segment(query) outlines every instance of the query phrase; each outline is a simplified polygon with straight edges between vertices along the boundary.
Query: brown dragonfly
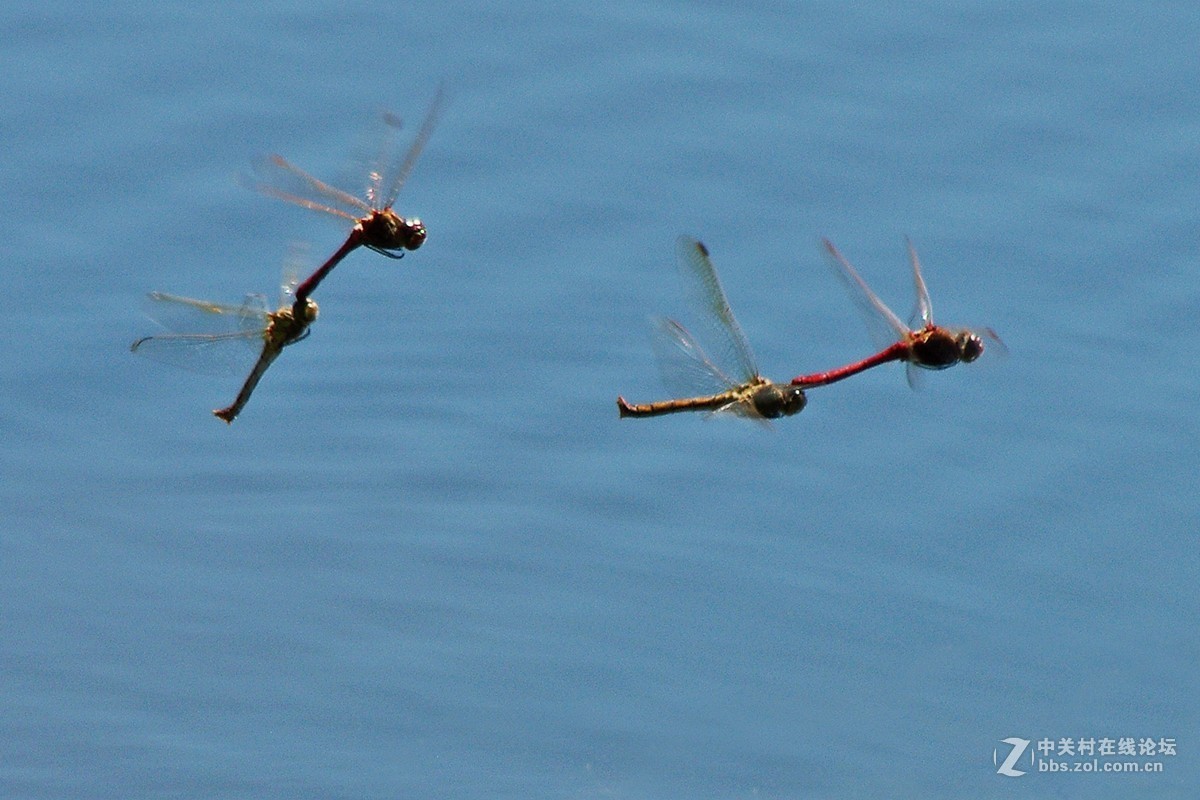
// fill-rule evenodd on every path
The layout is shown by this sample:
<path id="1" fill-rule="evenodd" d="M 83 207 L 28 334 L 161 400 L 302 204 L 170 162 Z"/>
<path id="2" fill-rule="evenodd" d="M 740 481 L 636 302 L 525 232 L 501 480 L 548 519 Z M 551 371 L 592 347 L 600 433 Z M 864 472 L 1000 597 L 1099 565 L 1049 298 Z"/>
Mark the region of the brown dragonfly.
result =
<path id="1" fill-rule="evenodd" d="M 286 347 L 308 337 L 310 324 L 318 317 L 318 305 L 310 299 L 302 302 L 300 315 L 296 313 L 295 280 L 285 278 L 280 307 L 275 311 L 269 311 L 262 294 L 249 294 L 241 305 L 226 305 L 154 291 L 148 295 L 151 306 L 150 316 L 172 332 L 139 338 L 131 346 L 131 351 L 155 360 L 202 372 L 225 373 L 245 363 L 247 356 L 257 348 L 258 356 L 234 402 L 226 407 L 214 410 L 213 414 L 229 424 L 239 415 L 268 368 Z M 202 332 L 179 332 L 186 329 Z"/>
<path id="2" fill-rule="evenodd" d="M 303 304 L 334 267 L 356 248 L 363 247 L 391 258 L 401 258 L 405 251 L 417 250 L 427 239 L 427 229 L 418 217 L 400 217 L 392 207 L 438 122 L 444 98 L 444 90 L 439 88 L 421 125 L 403 157 L 397 158 L 392 145 L 396 133 L 402 126 L 400 118 L 386 113 L 383 118 L 389 132 L 375 168 L 370 171 L 366 197 L 362 198 L 320 180 L 278 155 L 271 156 L 260 166 L 261 180 L 249 180 L 251 187 L 265 194 L 308 209 L 350 221 L 353 226 L 345 242 L 332 256 L 295 289 L 298 316 L 302 310 Z"/>
<path id="3" fill-rule="evenodd" d="M 677 241 L 678 261 L 694 299 L 703 310 L 702 318 L 712 341 L 720 347 L 716 362 L 685 327 L 671 319 L 659 319 L 655 342 L 664 379 L 670 388 L 677 385 L 682 393 L 705 392 L 699 395 L 644 404 L 632 404 L 619 396 L 617 400 L 620 417 L 645 417 L 689 411 L 705 411 L 712 414 L 729 413 L 762 422 L 798 413 L 806 406 L 806 395 L 801 387 L 771 382 L 760 374 L 750 347 L 730 308 L 707 249 L 700 241 L 682 235 Z"/>
<path id="4" fill-rule="evenodd" d="M 910 240 L 906 240 L 917 296 L 912 326 L 907 325 L 878 298 L 850 263 L 828 239 L 822 239 L 823 243 L 838 276 L 854 298 L 882 350 L 871 356 L 833 370 L 795 377 L 790 384 L 808 388 L 830 384 L 890 361 L 906 362 L 908 383 L 915 389 L 920 385 L 921 370 L 942 370 L 959 363 L 972 363 L 984 353 L 986 338 L 1001 354 L 1008 350 L 993 329 L 985 328 L 980 330 L 948 328 L 933 323 L 932 305 L 916 252 Z"/>

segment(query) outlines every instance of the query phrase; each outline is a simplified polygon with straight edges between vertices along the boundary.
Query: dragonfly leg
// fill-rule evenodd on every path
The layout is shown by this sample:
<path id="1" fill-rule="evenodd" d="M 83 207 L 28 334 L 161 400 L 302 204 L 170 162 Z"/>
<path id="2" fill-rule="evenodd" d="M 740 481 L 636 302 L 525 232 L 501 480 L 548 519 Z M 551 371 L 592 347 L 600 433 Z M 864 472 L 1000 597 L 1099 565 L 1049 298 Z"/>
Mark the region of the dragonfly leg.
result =
<path id="1" fill-rule="evenodd" d="M 404 252 L 393 252 L 370 244 L 366 244 L 365 247 L 375 252 L 393 259 L 400 259 L 404 257 Z"/>

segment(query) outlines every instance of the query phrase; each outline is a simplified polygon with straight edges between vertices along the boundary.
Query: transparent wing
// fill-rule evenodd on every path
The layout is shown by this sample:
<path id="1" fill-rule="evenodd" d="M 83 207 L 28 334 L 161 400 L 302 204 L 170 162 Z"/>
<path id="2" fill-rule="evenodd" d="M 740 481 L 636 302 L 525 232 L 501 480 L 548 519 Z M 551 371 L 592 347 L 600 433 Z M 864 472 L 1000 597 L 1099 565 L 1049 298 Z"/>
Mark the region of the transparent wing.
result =
<path id="1" fill-rule="evenodd" d="M 674 320 L 667 318 L 657 318 L 653 320 L 655 326 L 652 342 L 663 383 L 669 393 L 676 397 L 702 396 L 723 392 L 737 385 L 712 362 L 699 344 L 687 329 Z"/>
<path id="2" fill-rule="evenodd" d="M 223 334 L 163 334 L 142 338 L 133 343 L 130 351 L 147 358 L 201 374 L 222 375 L 245 371 L 254 358 L 254 348 L 261 349 L 263 342 L 262 333 L 244 332 L 231 332 Z"/>
<path id="3" fill-rule="evenodd" d="M 445 97 L 444 88 L 440 85 L 418 131 L 403 158 L 393 166 L 381 164 L 378 171 L 380 192 L 378 196 L 384 204 L 378 208 L 391 208 L 413 169 L 438 122 Z M 391 115 L 385 115 L 385 121 L 394 131 L 399 129 L 399 119 Z"/>
<path id="4" fill-rule="evenodd" d="M 912 318 L 912 328 L 924 328 L 932 325 L 933 318 L 931 300 L 922 273 L 916 251 L 910 240 L 906 236 L 905 241 L 913 272 L 916 295 L 916 303 Z"/>
<path id="5" fill-rule="evenodd" d="M 926 369 L 913 362 L 906 362 L 906 377 L 908 385 L 915 391 L 919 391 L 925 386 L 925 375 Z"/>
<path id="6" fill-rule="evenodd" d="M 248 293 L 245 297 L 243 303 L 239 308 L 239 330 L 243 332 L 250 332 L 261 335 L 269 323 L 269 311 L 265 296 L 258 293 Z"/>
<path id="7" fill-rule="evenodd" d="M 385 127 L 378 146 L 378 151 L 372 161 L 368 162 L 366 196 L 368 202 L 373 208 L 381 210 L 391 204 L 385 196 L 384 182 L 391 178 L 386 174 L 399 168 L 395 154 L 397 137 L 403 126 L 403 119 L 389 111 L 382 114 L 382 120 Z"/>
<path id="8" fill-rule="evenodd" d="M 177 333 L 221 333 L 251 329 L 264 329 L 267 322 L 268 311 L 265 298 L 260 294 L 248 294 L 240 305 L 214 303 L 155 291 L 147 294 L 143 310 L 147 317 L 169 331 Z"/>
<path id="9" fill-rule="evenodd" d="M 285 269 L 280 288 L 280 302 L 281 306 L 294 304 L 295 299 L 295 293 L 296 289 L 299 284 L 299 277 L 298 270 L 292 265 Z"/>
<path id="10" fill-rule="evenodd" d="M 300 282 L 300 273 L 306 269 L 308 247 L 301 243 L 293 243 L 289 248 L 281 274 L 280 295 L 280 307 L 293 306 L 295 299 L 295 292 Z"/>
<path id="11" fill-rule="evenodd" d="M 1009 349 L 992 327 L 978 329 L 972 329 L 977 335 L 986 340 L 985 346 L 988 351 L 999 357 L 1007 357 L 1010 353 Z"/>
<path id="12" fill-rule="evenodd" d="M 828 239 L 822 239 L 831 266 L 835 274 L 847 289 L 860 311 L 877 346 L 886 347 L 903 338 L 909 333 L 909 328 L 873 292 L 849 262 Z"/>
<path id="13" fill-rule="evenodd" d="M 255 165 L 255 176 L 242 176 L 242 183 L 257 192 L 315 211 L 339 217 L 355 222 L 372 212 L 370 205 L 362 199 L 321 181 L 278 155 L 271 155 Z"/>
<path id="14" fill-rule="evenodd" d="M 265 329 L 269 319 L 264 298 L 260 295 L 249 295 L 241 306 L 219 304 L 152 291 L 148 296 L 147 316 L 171 332 L 137 339 L 130 348 L 133 352 L 151 359 L 196 372 L 221 375 L 244 370 L 261 349 Z"/>
<path id="15" fill-rule="evenodd" d="M 733 314 L 706 248 L 699 240 L 681 235 L 677 240 L 677 258 L 692 304 L 700 312 L 699 323 L 703 337 L 714 349 L 715 364 L 735 383 L 743 383 L 759 375 L 756 361 L 744 334 Z"/>
<path id="16" fill-rule="evenodd" d="M 735 416 L 752 421 L 766 430 L 774 430 L 771 421 L 761 416 L 751 404 L 739 402 L 731 402 L 706 414 L 707 419 L 718 415 L 725 416 Z"/>

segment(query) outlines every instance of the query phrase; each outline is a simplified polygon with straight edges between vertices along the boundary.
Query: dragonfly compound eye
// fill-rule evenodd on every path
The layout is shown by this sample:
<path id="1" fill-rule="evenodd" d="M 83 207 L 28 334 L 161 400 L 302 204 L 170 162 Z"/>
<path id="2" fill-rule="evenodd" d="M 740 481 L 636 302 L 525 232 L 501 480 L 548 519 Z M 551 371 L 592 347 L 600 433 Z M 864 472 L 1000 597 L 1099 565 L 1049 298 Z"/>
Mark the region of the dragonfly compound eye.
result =
<path id="1" fill-rule="evenodd" d="M 409 228 L 408 237 L 404 247 L 409 250 L 413 250 L 417 249 L 425 242 L 427 235 L 426 229 L 422 222 L 417 218 L 413 218 L 407 222 Z"/>
<path id="2" fill-rule="evenodd" d="M 968 363 L 972 362 L 980 357 L 985 349 L 981 338 L 977 335 L 968 331 L 963 333 L 960 337 L 960 358 L 964 363 Z"/>
<path id="3" fill-rule="evenodd" d="M 310 299 L 307 299 L 303 313 L 305 322 L 310 324 L 317 320 L 319 312 L 318 306 L 316 302 Z"/>
<path id="4" fill-rule="evenodd" d="M 798 413 L 806 406 L 807 401 L 805 393 L 800 387 L 794 386 L 788 386 L 783 388 L 784 402 L 783 411 L 784 415 L 790 415 Z"/>
<path id="5" fill-rule="evenodd" d="M 754 408 L 760 416 L 769 419 L 774 419 L 795 414 L 802 410 L 806 403 L 806 398 L 801 388 L 792 386 L 772 384 L 761 388 L 754 394 L 753 399 Z"/>

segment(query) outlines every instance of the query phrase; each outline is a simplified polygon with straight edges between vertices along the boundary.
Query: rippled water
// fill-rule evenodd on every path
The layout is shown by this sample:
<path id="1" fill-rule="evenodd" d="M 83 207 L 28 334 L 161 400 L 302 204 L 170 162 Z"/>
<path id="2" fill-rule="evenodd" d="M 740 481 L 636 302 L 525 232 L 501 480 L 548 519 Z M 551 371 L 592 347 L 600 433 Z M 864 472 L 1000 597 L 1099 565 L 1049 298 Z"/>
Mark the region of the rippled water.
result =
<path id="1" fill-rule="evenodd" d="M 233 13 L 132 4 L 102 12 L 17 4 L 2 10 L 4 118 L 6 380 L 0 383 L 0 632 L 0 788 L 6 797 L 634 798 L 765 797 L 1188 797 L 1197 780 L 1197 453 L 1195 188 L 1200 182 L 1199 18 L 1189 4 L 1021 4 L 1011 6 L 661 3 L 340 8 L 308 2 Z M 442 80 L 450 97 L 444 117 L 397 207 L 429 225 L 429 243 L 400 262 L 355 252 L 320 289 L 321 316 L 309 339 L 284 353 L 231 429 L 209 416 L 241 382 L 174 370 L 128 354 L 129 341 L 153 331 L 139 300 L 150 289 L 226 301 L 274 290 L 291 242 L 306 240 L 314 264 L 343 240 L 344 228 L 240 188 L 235 177 L 269 151 L 343 184 L 383 108 L 416 123 Z M 1012 353 L 934 375 L 914 394 L 896 365 L 811 393 L 807 410 L 773 428 L 690 417 L 618 421 L 614 397 L 661 398 L 645 317 L 683 310 L 671 243 L 683 231 L 704 238 L 765 375 L 782 380 L 865 356 L 872 344 L 816 244 L 829 235 L 900 314 L 912 303 L 903 236 L 920 250 L 939 321 L 995 327 Z M 1162 774 L 996 774 L 1010 739 L 1174 738 Z"/>

